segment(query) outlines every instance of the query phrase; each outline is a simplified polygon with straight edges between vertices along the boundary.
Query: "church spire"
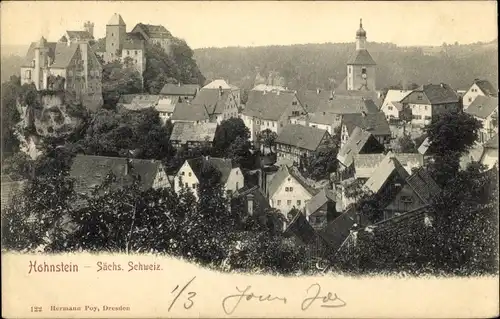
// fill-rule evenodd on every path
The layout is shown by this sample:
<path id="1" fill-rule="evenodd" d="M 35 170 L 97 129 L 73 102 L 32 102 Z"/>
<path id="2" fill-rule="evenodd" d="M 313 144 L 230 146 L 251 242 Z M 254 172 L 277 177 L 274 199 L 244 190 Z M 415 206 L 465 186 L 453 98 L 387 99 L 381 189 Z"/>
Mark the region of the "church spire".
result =
<path id="1" fill-rule="evenodd" d="M 366 49 L 366 32 L 363 28 L 362 21 L 362 19 L 360 19 L 360 24 L 359 28 L 356 33 L 356 50 L 362 50 Z"/>

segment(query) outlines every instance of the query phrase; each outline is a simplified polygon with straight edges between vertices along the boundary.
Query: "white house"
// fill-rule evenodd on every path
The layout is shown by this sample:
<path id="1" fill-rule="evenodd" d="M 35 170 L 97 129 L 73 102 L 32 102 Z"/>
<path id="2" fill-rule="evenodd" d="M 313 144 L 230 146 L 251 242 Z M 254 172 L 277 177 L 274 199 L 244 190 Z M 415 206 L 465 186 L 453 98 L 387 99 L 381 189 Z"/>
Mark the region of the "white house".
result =
<path id="1" fill-rule="evenodd" d="M 463 96 L 463 106 L 466 110 L 476 98 L 476 97 L 481 96 L 498 97 L 498 90 L 494 88 L 490 82 L 486 80 L 475 79 L 471 86 Z"/>
<path id="2" fill-rule="evenodd" d="M 183 188 L 191 190 L 196 198 L 198 198 L 198 194 L 197 190 L 203 176 L 202 172 L 207 166 L 211 166 L 220 172 L 220 182 L 224 187 L 225 193 L 229 196 L 244 186 L 244 177 L 240 168 L 238 167 L 233 167 L 231 160 L 227 159 L 208 157 L 200 157 L 186 160 L 174 177 L 174 189 L 177 194 Z"/>
<path id="3" fill-rule="evenodd" d="M 482 96 L 477 96 L 474 100 L 465 111 L 467 113 L 474 116 L 478 120 L 483 124 L 482 128 L 479 135 L 479 142 L 484 143 L 492 137 L 498 133 L 498 97 Z"/>
<path id="4" fill-rule="evenodd" d="M 292 208 L 296 208 L 302 211 L 311 198 L 319 192 L 307 184 L 299 172 L 292 168 L 290 168 L 284 165 L 278 171 L 271 180 L 268 187 L 268 196 L 271 207 L 277 209 L 286 217 Z"/>
<path id="5" fill-rule="evenodd" d="M 392 119 L 390 118 L 399 119 L 399 113 L 402 109 L 402 105 L 400 102 L 408 95 L 413 91 L 410 90 L 388 90 L 388 91 L 383 102 L 380 110 L 384 113 L 387 119 Z"/>
<path id="6" fill-rule="evenodd" d="M 480 160 L 481 164 L 485 165 L 489 168 L 492 168 L 494 166 L 498 164 L 498 135 L 494 135 L 488 142 L 484 144 L 484 152 Z"/>

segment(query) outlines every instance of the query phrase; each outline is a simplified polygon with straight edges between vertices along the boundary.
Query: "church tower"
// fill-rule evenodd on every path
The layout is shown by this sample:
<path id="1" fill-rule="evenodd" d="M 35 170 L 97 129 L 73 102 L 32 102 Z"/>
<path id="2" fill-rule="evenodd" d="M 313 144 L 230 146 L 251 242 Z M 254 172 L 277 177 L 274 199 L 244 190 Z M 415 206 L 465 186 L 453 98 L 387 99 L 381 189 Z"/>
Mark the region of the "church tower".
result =
<path id="1" fill-rule="evenodd" d="M 362 90 L 369 91 L 376 91 L 375 78 L 375 69 L 376 63 L 366 49 L 366 32 L 363 28 L 362 23 L 362 19 L 360 19 L 360 26 L 356 33 L 356 50 L 350 57 L 347 63 L 347 90 L 351 90 L 358 91 Z"/>
<path id="2" fill-rule="evenodd" d="M 121 58 L 121 52 L 126 35 L 126 25 L 120 14 L 115 13 L 111 18 L 106 26 L 106 57 L 108 62 Z"/>

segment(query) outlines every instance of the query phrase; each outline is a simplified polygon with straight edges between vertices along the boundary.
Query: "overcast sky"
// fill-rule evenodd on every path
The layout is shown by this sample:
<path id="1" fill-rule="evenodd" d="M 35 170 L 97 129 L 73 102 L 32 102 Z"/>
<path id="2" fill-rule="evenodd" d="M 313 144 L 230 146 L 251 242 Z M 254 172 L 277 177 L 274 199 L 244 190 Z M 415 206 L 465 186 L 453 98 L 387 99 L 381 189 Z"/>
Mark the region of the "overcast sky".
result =
<path id="1" fill-rule="evenodd" d="M 94 36 L 99 38 L 105 36 L 105 26 L 113 13 L 121 13 L 129 32 L 138 22 L 163 25 L 175 36 L 185 39 L 191 48 L 237 46 L 281 45 L 307 43 L 342 42 L 352 42 L 361 17 L 370 42 L 392 42 L 398 45 L 440 45 L 444 42 L 470 43 L 480 41 L 491 41 L 497 37 L 497 16 L 496 1 L 420 2 L 268 2 L 212 2 L 133 2 L 99 2 L 95 1 L 77 2 L 50 2 L 11 2 L 3 1 L 1 11 L 1 44 L 12 45 L 26 45 L 39 39 L 42 35 L 50 41 L 57 41 L 66 30 L 81 30 L 85 21 L 89 20 L 95 23 Z"/>

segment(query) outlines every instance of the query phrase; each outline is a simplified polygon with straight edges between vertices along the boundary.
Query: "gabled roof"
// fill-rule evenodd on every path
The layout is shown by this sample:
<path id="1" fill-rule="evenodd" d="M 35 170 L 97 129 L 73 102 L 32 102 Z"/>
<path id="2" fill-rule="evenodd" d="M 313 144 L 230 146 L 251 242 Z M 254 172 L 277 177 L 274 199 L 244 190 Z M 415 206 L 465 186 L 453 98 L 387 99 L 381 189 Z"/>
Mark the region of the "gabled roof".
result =
<path id="1" fill-rule="evenodd" d="M 384 100 L 383 105 L 390 103 L 394 104 L 395 102 L 399 102 L 402 100 L 412 92 L 411 90 L 400 90 L 390 89 L 392 90 L 388 90 L 387 94 L 385 96 Z"/>
<path id="2" fill-rule="evenodd" d="M 426 203 L 430 203 L 431 198 L 439 194 L 441 190 L 440 188 L 432 178 L 423 167 L 420 168 L 410 176 L 406 179 L 406 183 L 411 187 L 420 198 L 420 199 Z"/>
<path id="3" fill-rule="evenodd" d="M 206 120 L 209 119 L 209 115 L 205 106 L 198 104 L 181 103 L 176 106 L 171 118 L 172 121 L 186 121 L 188 122 L 193 121 L 193 122 Z"/>
<path id="4" fill-rule="evenodd" d="M 123 49 L 130 50 L 144 50 L 145 44 L 144 46 L 144 41 L 141 35 L 137 33 L 127 33 L 124 41 L 123 42 Z"/>
<path id="5" fill-rule="evenodd" d="M 194 99 L 192 100 L 191 105 L 203 105 L 207 110 L 208 114 L 212 115 L 213 114 L 222 114 L 226 105 L 227 99 L 231 91 L 222 89 L 222 90 L 205 89 L 201 89 L 196 95 Z"/>
<path id="6" fill-rule="evenodd" d="M 474 84 L 476 84 L 486 96 L 498 97 L 498 90 L 494 88 L 494 86 L 487 80 L 482 80 L 478 79 L 474 81 Z"/>
<path id="7" fill-rule="evenodd" d="M 160 161 L 136 159 L 130 159 L 118 157 L 111 157 L 87 155 L 77 155 L 73 160 L 70 171 L 70 176 L 76 179 L 75 192 L 87 194 L 96 186 L 100 185 L 111 171 L 116 177 L 115 187 L 122 187 L 130 184 L 133 180 L 132 175 L 137 174 L 140 178 L 140 185 L 143 190 L 149 189 L 153 186 L 153 182 L 159 167 L 162 165 Z"/>
<path id="8" fill-rule="evenodd" d="M 258 91 L 250 91 L 248 94 L 248 100 L 242 114 L 266 120 L 277 120 L 286 112 L 294 107 L 292 103 L 296 98 L 294 93 L 288 92 L 272 93 L 274 92 L 265 93 Z"/>
<path id="9" fill-rule="evenodd" d="M 350 234 L 350 232 L 354 225 L 357 224 L 357 213 L 354 208 L 350 208 L 335 219 L 331 222 L 326 225 L 324 229 L 320 230 L 318 233 L 328 244 L 332 253 L 334 253 L 340 248 L 342 244 Z"/>
<path id="10" fill-rule="evenodd" d="M 258 185 L 251 187 L 245 186 L 235 191 L 232 198 L 237 198 L 246 199 L 248 195 L 253 195 L 254 209 L 254 213 L 260 214 L 271 208 L 269 201 L 262 192 Z M 244 206 L 247 208 L 249 207 Z"/>
<path id="11" fill-rule="evenodd" d="M 158 104 L 160 97 L 159 95 L 137 94 L 126 94 L 122 95 L 121 94 L 118 104 L 122 105 L 125 108 L 131 110 L 140 110 L 151 107 L 155 107 Z"/>
<path id="12" fill-rule="evenodd" d="M 23 62 L 21 66 L 24 67 L 31 67 L 31 64 L 34 59 L 35 53 L 35 49 L 38 45 L 38 43 L 36 42 L 32 42 L 28 50 Z M 56 53 L 56 46 L 63 45 L 61 46 L 68 46 L 64 43 L 49 42 L 45 42 L 44 45 L 47 50 L 47 54 L 54 62 L 54 57 Z"/>
<path id="13" fill-rule="evenodd" d="M 233 168 L 232 162 L 230 159 L 226 159 L 200 156 L 196 158 L 186 160 L 189 165 L 198 179 L 199 181 L 202 177 L 202 173 L 205 165 L 210 165 L 216 169 L 221 173 L 220 180 L 221 185 L 226 183 L 231 171 Z"/>
<path id="14" fill-rule="evenodd" d="M 373 173 L 378 166 L 386 156 L 385 154 L 359 154 L 354 157 L 354 163 L 356 178 L 367 178 L 371 177 Z M 403 167 L 405 168 L 408 173 L 411 173 L 412 168 L 419 167 L 423 166 L 424 162 L 423 155 L 418 153 L 392 153 Z"/>
<path id="15" fill-rule="evenodd" d="M 389 152 L 374 171 L 371 176 L 364 185 L 368 189 L 375 194 L 379 192 L 383 187 L 387 181 L 390 176 L 394 173 L 398 174 L 401 178 L 405 179 L 410 176 L 408 173 L 394 155 L 393 153 Z"/>
<path id="16" fill-rule="evenodd" d="M 342 122 L 346 127 L 349 133 L 349 134 L 353 131 L 355 127 L 359 127 L 369 132 L 375 136 L 386 135 L 391 135 L 390 127 L 383 112 L 378 112 L 376 113 L 359 113 L 345 114 L 342 119 Z"/>
<path id="17" fill-rule="evenodd" d="M 216 79 L 211 82 L 203 87 L 203 89 L 217 89 L 221 88 L 225 90 L 227 89 L 230 90 L 238 90 L 239 88 L 233 85 L 228 84 L 225 80 L 221 79 Z"/>
<path id="18" fill-rule="evenodd" d="M 448 85 L 443 83 L 441 84 L 426 84 L 421 86 L 413 91 L 412 93 L 417 92 L 422 92 L 427 98 L 431 104 L 436 104 L 455 103 L 459 102 L 459 95 Z M 408 102 L 409 97 L 413 94 L 410 94 L 404 98 L 401 102 Z"/>
<path id="19" fill-rule="evenodd" d="M 170 38 L 173 36 L 172 35 L 164 26 L 160 25 L 154 25 L 139 23 L 132 29 L 136 31 L 136 28 L 141 28 L 146 35 L 151 38 Z"/>
<path id="20" fill-rule="evenodd" d="M 87 31 L 66 31 L 66 33 L 68 36 L 70 41 L 85 40 L 92 40 L 95 38 Z"/>
<path id="21" fill-rule="evenodd" d="M 54 59 L 54 63 L 49 67 L 54 68 L 64 68 L 68 67 L 73 57 L 79 48 L 79 44 L 75 43 L 70 44 L 69 46 L 63 43 L 57 43 L 55 53 Z"/>
<path id="22" fill-rule="evenodd" d="M 330 201 L 332 202 L 336 202 L 337 200 L 336 195 L 334 190 L 329 189 L 325 188 L 321 189 L 321 191 L 311 198 L 305 207 L 307 217 L 308 216 L 312 214 L 313 214 L 320 208 L 325 204 Z"/>
<path id="23" fill-rule="evenodd" d="M 347 65 L 376 65 L 376 63 L 366 49 L 362 49 L 364 50 L 357 50 L 354 52 L 352 54 L 349 58 L 347 62 Z"/>
<path id="24" fill-rule="evenodd" d="M 174 124 L 172 132 L 170 136 L 170 141 L 178 141 L 183 144 L 190 142 L 212 142 L 215 136 L 215 132 L 217 127 L 217 123 L 204 123 L 196 124 L 189 122 L 176 122 Z"/>
<path id="25" fill-rule="evenodd" d="M 336 114 L 349 114 L 365 112 L 368 113 L 378 113 L 379 109 L 373 100 L 360 97 L 354 97 L 338 95 L 335 93 L 333 99 L 329 100 L 325 103 L 320 104 L 318 108 L 314 112 L 328 112 Z"/>
<path id="26" fill-rule="evenodd" d="M 164 97 L 164 96 L 159 99 L 158 103 L 155 107 L 155 109 L 159 112 L 173 113 L 175 110 L 177 104 L 181 104 L 178 97 Z"/>
<path id="27" fill-rule="evenodd" d="M 325 90 L 304 90 L 297 92 L 297 96 L 304 108 L 309 112 L 314 112 L 318 110 L 328 109 L 327 105 L 329 101 L 330 97 L 332 97 L 333 92 Z"/>
<path id="28" fill-rule="evenodd" d="M 110 20 L 108 21 L 107 25 L 121 25 L 125 26 L 125 23 L 120 14 L 114 13 Z"/>
<path id="29" fill-rule="evenodd" d="M 487 141 L 484 145 L 485 148 L 494 149 L 498 149 L 498 134 L 495 135 Z"/>
<path id="30" fill-rule="evenodd" d="M 498 97 L 484 96 L 478 95 L 473 101 L 465 111 L 465 112 L 469 114 L 480 118 L 485 119 L 498 109 Z"/>
<path id="31" fill-rule="evenodd" d="M 302 243 L 306 245 L 314 243 L 318 238 L 318 234 L 306 219 L 302 213 L 297 213 L 292 219 L 288 225 L 284 232 L 285 236 L 292 235 L 296 237 Z"/>
<path id="32" fill-rule="evenodd" d="M 300 174 L 299 172 L 292 167 L 290 168 L 285 165 L 281 166 L 277 173 L 273 177 L 268 186 L 268 194 L 270 198 L 277 192 L 284 181 L 288 178 L 293 178 L 308 192 L 313 196 L 314 196 L 318 191 L 309 185 Z"/>
<path id="33" fill-rule="evenodd" d="M 274 91 L 286 91 L 287 89 L 281 86 L 277 86 L 262 84 L 258 84 L 251 90 L 254 91 L 265 91 L 269 92 Z"/>
<path id="34" fill-rule="evenodd" d="M 430 147 L 430 142 L 428 137 L 426 138 L 425 138 L 421 145 L 418 148 L 418 152 L 423 155 L 425 155 L 428 151 Z"/>
<path id="35" fill-rule="evenodd" d="M 318 148 L 325 137 L 328 138 L 330 134 L 325 130 L 312 127 L 295 124 L 289 124 L 284 127 L 278 136 L 275 142 L 278 144 L 283 144 L 288 145 L 307 150 L 314 151 Z"/>
<path id="36" fill-rule="evenodd" d="M 355 154 L 356 156 L 361 151 L 367 142 L 371 139 L 378 143 L 370 132 L 363 130 L 357 126 L 350 135 L 349 139 L 347 141 L 344 145 L 339 151 L 337 158 L 340 163 L 346 167 L 349 167 L 353 162 Z"/>
<path id="37" fill-rule="evenodd" d="M 180 84 L 166 83 L 160 92 L 161 95 L 172 95 L 191 96 L 195 96 L 198 91 L 200 88 L 200 86 L 196 84 Z"/>

